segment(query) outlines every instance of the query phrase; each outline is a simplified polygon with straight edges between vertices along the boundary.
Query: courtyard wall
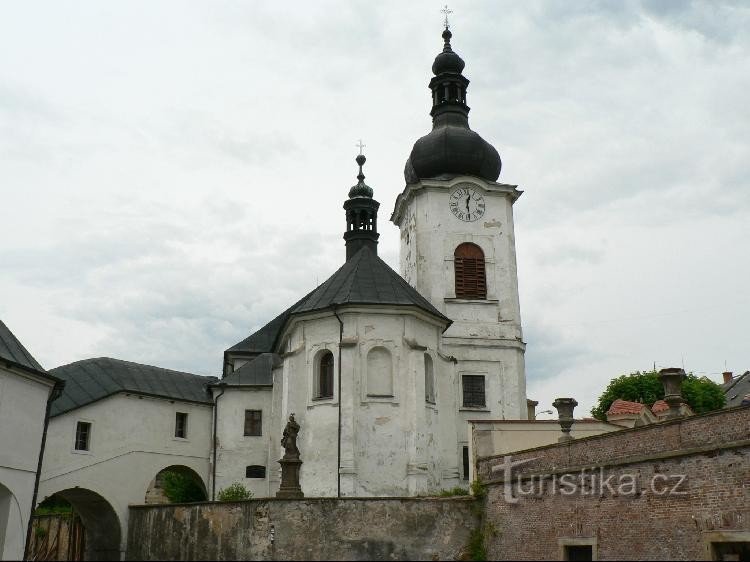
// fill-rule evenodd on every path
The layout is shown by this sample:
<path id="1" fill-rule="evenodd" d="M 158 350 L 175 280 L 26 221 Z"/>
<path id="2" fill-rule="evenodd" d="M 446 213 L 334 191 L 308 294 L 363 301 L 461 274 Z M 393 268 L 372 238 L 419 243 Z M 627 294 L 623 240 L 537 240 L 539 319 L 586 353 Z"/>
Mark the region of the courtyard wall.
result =
<path id="1" fill-rule="evenodd" d="M 485 531 L 489 559 L 563 560 L 568 549 L 590 548 L 594 560 L 669 560 L 720 559 L 722 555 L 750 545 L 750 408 L 735 408 L 634 429 L 629 429 L 514 453 L 508 457 L 496 455 L 478 460 L 478 472 L 487 484 Z M 514 465 L 509 477 L 505 467 L 511 460 Z"/>

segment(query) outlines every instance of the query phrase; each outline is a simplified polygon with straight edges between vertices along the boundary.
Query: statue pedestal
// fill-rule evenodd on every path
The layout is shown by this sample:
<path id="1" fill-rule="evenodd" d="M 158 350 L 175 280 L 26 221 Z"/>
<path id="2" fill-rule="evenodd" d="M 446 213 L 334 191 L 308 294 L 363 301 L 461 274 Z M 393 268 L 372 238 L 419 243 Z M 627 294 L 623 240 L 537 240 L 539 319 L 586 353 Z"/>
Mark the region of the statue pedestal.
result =
<path id="1" fill-rule="evenodd" d="M 300 486 L 300 469 L 302 462 L 300 459 L 288 458 L 283 458 L 278 461 L 281 465 L 282 472 L 280 488 L 276 495 L 279 498 L 296 499 L 305 497 Z"/>

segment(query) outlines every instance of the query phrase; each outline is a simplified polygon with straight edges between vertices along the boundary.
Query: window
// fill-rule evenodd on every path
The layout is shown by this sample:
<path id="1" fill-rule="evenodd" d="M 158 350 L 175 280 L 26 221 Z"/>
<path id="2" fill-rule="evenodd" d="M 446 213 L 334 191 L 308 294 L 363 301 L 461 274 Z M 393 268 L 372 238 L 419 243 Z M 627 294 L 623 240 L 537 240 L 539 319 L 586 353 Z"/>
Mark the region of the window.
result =
<path id="1" fill-rule="evenodd" d="M 469 479 L 469 449 L 467 445 L 462 448 L 463 472 L 463 479 L 468 481 Z"/>
<path id="2" fill-rule="evenodd" d="M 245 410 L 244 427 L 244 436 L 262 436 L 262 410 Z"/>
<path id="3" fill-rule="evenodd" d="M 485 262 L 484 255 L 480 247 L 471 243 L 462 243 L 456 249 L 454 253 L 455 283 L 455 292 L 456 298 L 467 299 L 486 299 L 487 295 L 485 269 Z"/>
<path id="4" fill-rule="evenodd" d="M 564 545 L 564 560 L 569 561 L 593 561 L 593 545 Z"/>
<path id="5" fill-rule="evenodd" d="M 89 451 L 90 445 L 91 423 L 79 421 L 77 422 L 75 442 L 75 450 L 80 451 Z"/>
<path id="6" fill-rule="evenodd" d="M 485 390 L 485 379 L 484 375 L 462 375 L 463 401 L 463 407 L 486 407 Z"/>
<path id="7" fill-rule="evenodd" d="M 246 467 L 246 478 L 266 478 L 266 467 L 259 465 L 252 465 Z"/>
<path id="8" fill-rule="evenodd" d="M 390 352 L 385 347 L 374 347 L 368 352 L 367 359 L 367 372 L 366 376 L 367 390 L 367 395 L 371 397 L 393 397 L 393 392 L 392 361 Z"/>
<path id="9" fill-rule="evenodd" d="M 174 435 L 178 438 L 187 438 L 187 432 L 188 414 L 181 412 L 176 412 L 175 427 L 175 431 Z"/>
<path id="10" fill-rule="evenodd" d="M 334 366 L 334 358 L 331 351 L 325 350 L 318 358 L 316 381 L 316 387 L 315 398 L 321 399 L 333 397 Z"/>
<path id="11" fill-rule="evenodd" d="M 435 391 L 434 377 L 433 362 L 431 356 L 428 354 L 424 354 L 425 384 L 425 401 L 431 404 L 435 404 L 436 400 Z"/>

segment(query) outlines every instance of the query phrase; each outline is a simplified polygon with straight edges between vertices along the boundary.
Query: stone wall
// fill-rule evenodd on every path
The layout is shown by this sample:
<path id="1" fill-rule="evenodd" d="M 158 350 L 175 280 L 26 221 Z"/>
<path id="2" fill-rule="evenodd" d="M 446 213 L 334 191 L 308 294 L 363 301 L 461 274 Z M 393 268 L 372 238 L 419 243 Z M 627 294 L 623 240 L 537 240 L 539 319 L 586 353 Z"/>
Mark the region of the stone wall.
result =
<path id="1" fill-rule="evenodd" d="M 488 484 L 486 519 L 488 558 L 493 559 L 529 559 L 546 560 L 565 559 L 565 547 L 590 547 L 592 555 L 600 560 L 637 559 L 710 559 L 735 550 L 750 547 L 750 408 L 738 408 L 577 440 L 569 443 L 537 448 L 512 454 L 513 469 L 509 480 L 507 470 L 491 470 L 511 460 L 498 456 L 479 459 L 478 470 Z"/>
<path id="2" fill-rule="evenodd" d="M 470 532 L 480 526 L 476 501 L 466 498 L 364 498 L 322 499 L 314 498 L 301 500 L 262 499 L 236 502 L 154 506 L 131 506 L 126 559 L 131 560 L 195 560 L 281 559 L 302 560 L 413 560 L 454 559 L 460 556 L 469 539 Z"/>

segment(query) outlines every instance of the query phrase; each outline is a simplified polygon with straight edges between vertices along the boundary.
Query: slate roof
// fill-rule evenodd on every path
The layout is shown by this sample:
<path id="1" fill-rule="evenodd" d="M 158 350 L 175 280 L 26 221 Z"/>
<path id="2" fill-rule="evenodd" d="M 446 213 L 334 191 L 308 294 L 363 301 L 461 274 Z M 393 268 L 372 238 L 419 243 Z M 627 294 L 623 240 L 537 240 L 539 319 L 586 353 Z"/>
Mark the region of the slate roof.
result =
<path id="1" fill-rule="evenodd" d="M 45 370 L 26 349 L 5 324 L 0 319 L 0 359 L 7 361 L 19 366 L 44 374 Z"/>
<path id="2" fill-rule="evenodd" d="M 278 355 L 271 353 L 264 353 L 251 360 L 221 380 L 220 383 L 232 386 L 254 386 L 273 385 L 272 369 L 276 366 L 280 365 L 281 360 Z"/>
<path id="3" fill-rule="evenodd" d="M 729 408 L 732 407 L 740 406 L 744 397 L 750 393 L 750 371 L 746 371 L 744 374 L 736 376 L 729 383 L 721 384 L 726 398 L 726 403 L 725 407 Z"/>
<path id="4" fill-rule="evenodd" d="M 351 304 L 374 305 L 407 306 L 416 307 L 440 319 L 450 326 L 451 320 L 445 316 L 368 247 L 363 247 L 325 282 L 252 335 L 227 350 L 252 353 L 273 352 L 273 347 L 281 330 L 291 316 L 295 314 L 331 309 L 336 306 Z"/>
<path id="5" fill-rule="evenodd" d="M 125 392 L 200 403 L 212 403 L 208 390 L 208 385 L 219 380 L 215 377 L 208 377 L 115 359 L 103 357 L 83 360 L 52 369 L 50 373 L 66 382 L 62 396 L 53 402 L 50 416 L 55 416 L 121 392 Z"/>

